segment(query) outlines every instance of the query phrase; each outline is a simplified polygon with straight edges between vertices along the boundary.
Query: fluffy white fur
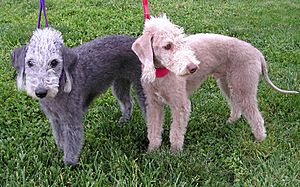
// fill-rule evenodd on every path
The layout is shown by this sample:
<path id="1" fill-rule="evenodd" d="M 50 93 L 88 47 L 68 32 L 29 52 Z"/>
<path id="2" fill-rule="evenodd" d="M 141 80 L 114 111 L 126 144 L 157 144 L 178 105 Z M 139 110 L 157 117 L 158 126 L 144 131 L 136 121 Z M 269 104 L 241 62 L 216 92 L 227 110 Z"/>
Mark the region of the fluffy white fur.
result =
<path id="1" fill-rule="evenodd" d="M 185 44 L 184 39 L 185 36 L 183 32 L 184 30 L 180 27 L 171 23 L 169 19 L 164 15 L 160 17 L 153 17 L 152 16 L 150 20 L 146 20 L 143 35 L 136 40 L 132 47 L 133 50 L 137 55 L 144 66 L 142 74 L 142 80 L 145 82 L 153 82 L 155 79 L 155 60 L 159 61 L 161 66 L 163 66 L 178 75 L 184 75 L 189 74 L 187 67 L 190 64 L 199 65 L 200 61 L 198 61 L 194 55 L 193 51 Z M 172 47 L 169 49 L 165 49 L 168 45 Z M 153 59 L 153 54 L 155 54 L 155 59 Z"/>
<path id="2" fill-rule="evenodd" d="M 60 49 L 64 42 L 60 32 L 55 30 L 51 28 L 46 28 L 44 29 L 38 29 L 34 31 L 29 43 L 27 46 L 27 50 L 25 58 L 25 74 L 32 78 L 28 79 L 25 79 L 25 89 L 28 95 L 36 99 L 38 99 L 35 93 L 36 88 L 40 86 L 45 87 L 48 89 L 47 97 L 53 98 L 57 94 L 59 85 L 59 80 L 63 68 L 62 63 L 63 59 L 62 58 L 61 50 Z M 50 63 L 54 60 L 60 63 L 55 68 L 51 68 Z"/>

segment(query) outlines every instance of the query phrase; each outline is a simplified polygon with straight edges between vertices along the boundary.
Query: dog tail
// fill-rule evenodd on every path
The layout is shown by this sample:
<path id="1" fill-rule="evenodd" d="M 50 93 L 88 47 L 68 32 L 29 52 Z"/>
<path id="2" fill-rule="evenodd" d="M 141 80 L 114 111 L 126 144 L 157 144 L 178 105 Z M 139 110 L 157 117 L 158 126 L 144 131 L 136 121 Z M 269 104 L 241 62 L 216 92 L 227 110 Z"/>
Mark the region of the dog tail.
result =
<path id="1" fill-rule="evenodd" d="M 268 72 L 266 63 L 264 58 L 262 57 L 261 65 L 262 69 L 262 74 L 266 82 L 275 90 L 281 93 L 288 94 L 299 94 L 299 92 L 297 91 L 284 90 L 279 88 L 275 85 L 273 84 L 268 75 Z"/>

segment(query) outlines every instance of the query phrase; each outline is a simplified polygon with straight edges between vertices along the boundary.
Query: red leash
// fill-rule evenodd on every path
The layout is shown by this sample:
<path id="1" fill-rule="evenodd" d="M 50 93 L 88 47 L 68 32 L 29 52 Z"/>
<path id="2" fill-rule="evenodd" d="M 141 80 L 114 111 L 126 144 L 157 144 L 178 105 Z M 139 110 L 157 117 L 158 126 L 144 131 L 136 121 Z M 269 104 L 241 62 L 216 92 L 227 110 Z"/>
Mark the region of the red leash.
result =
<path id="1" fill-rule="evenodd" d="M 147 21 L 145 20 L 150 19 L 150 14 L 148 4 L 148 0 L 142 0 L 143 7 L 144 13 L 144 20 Z M 157 78 L 161 78 L 165 76 L 169 73 L 169 70 L 166 68 L 155 68 L 156 70 L 156 76 Z"/>
<path id="2" fill-rule="evenodd" d="M 148 6 L 148 0 L 142 0 L 144 13 L 144 20 L 149 19 L 150 19 L 150 14 Z"/>

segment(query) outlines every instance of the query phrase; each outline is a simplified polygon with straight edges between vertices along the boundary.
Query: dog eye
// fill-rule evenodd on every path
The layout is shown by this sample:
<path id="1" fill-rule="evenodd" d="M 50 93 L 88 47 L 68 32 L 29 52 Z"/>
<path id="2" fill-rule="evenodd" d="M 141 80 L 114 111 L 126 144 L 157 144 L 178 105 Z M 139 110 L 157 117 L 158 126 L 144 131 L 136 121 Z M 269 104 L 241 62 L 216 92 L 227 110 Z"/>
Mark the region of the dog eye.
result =
<path id="1" fill-rule="evenodd" d="M 169 50 L 173 47 L 172 46 L 171 44 L 167 44 L 167 45 L 163 47 L 164 49 Z"/>
<path id="2" fill-rule="evenodd" d="M 51 68 L 55 68 L 58 64 L 59 62 L 56 60 L 52 60 L 50 63 Z"/>
<path id="3" fill-rule="evenodd" d="M 27 64 L 29 68 L 33 67 L 33 65 L 34 65 L 32 61 L 28 61 Z"/>

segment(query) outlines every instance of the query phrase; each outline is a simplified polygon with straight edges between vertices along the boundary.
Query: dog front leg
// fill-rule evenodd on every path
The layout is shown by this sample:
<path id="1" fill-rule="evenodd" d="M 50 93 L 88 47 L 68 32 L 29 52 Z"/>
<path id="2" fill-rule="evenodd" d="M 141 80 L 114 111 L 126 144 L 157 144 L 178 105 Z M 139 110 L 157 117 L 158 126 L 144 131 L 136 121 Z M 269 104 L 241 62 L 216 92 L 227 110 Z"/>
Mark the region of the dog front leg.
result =
<path id="1" fill-rule="evenodd" d="M 67 119 L 69 120 L 65 120 L 63 126 L 63 136 L 64 140 L 63 145 L 64 156 L 63 158 L 64 162 L 66 165 L 75 166 L 77 163 L 83 144 L 84 139 L 83 137 L 84 131 L 82 123 L 82 117 L 75 117 L 75 115 L 69 116 L 71 117 Z"/>
<path id="2" fill-rule="evenodd" d="M 63 136 L 63 132 L 61 128 L 61 124 L 59 124 L 59 120 L 55 119 L 49 119 L 49 120 L 51 124 L 52 129 L 52 133 L 54 137 L 55 141 L 56 144 L 59 149 L 63 150 L 63 141 L 64 143 Z"/>
<path id="3" fill-rule="evenodd" d="M 56 112 L 55 107 L 54 108 L 47 104 L 42 104 L 44 103 L 40 102 L 41 109 L 43 110 L 49 121 L 51 125 L 52 129 L 52 133 L 54 137 L 55 141 L 56 144 L 59 149 L 63 150 L 63 131 L 61 128 L 62 123 L 57 114 L 57 110 Z"/>
<path id="4" fill-rule="evenodd" d="M 185 134 L 188 123 L 191 110 L 191 104 L 188 98 L 184 96 L 184 99 L 173 99 L 172 103 L 170 103 L 171 110 L 172 114 L 172 122 L 170 131 L 170 135 L 171 151 L 174 154 L 183 149 L 184 139 Z M 180 97 L 175 97 L 178 98 Z"/>
<path id="5" fill-rule="evenodd" d="M 162 127 L 164 119 L 164 115 L 163 111 L 164 105 L 163 103 L 157 100 L 157 98 L 152 98 L 150 95 L 147 99 L 147 106 L 146 110 L 147 118 L 146 116 L 147 124 L 148 137 L 149 143 L 148 148 L 148 152 L 151 152 L 158 149 L 160 147 L 162 139 Z"/>

